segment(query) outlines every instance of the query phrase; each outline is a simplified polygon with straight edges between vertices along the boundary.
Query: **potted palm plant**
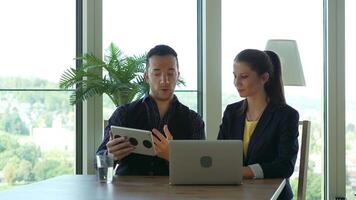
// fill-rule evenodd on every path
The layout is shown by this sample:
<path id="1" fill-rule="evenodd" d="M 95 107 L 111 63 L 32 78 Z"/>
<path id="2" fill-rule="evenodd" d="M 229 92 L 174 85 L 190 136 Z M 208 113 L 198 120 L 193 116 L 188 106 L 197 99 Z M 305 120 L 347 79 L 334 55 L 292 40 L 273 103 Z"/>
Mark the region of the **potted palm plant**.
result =
<path id="1" fill-rule="evenodd" d="M 145 63 L 146 56 L 145 54 L 138 56 L 125 56 L 119 48 L 115 44 L 111 43 L 105 53 L 103 60 L 92 54 L 84 54 L 82 57 L 76 58 L 82 60 L 82 65 L 77 68 L 70 68 L 64 71 L 65 72 L 61 75 L 59 87 L 63 89 L 75 88 L 77 85 L 75 92 L 74 90 L 70 97 L 70 103 L 73 105 L 79 102 L 84 101 L 93 96 L 106 94 L 116 106 L 128 103 L 136 99 L 140 98 L 149 91 L 149 86 L 144 79 Z M 177 85 L 184 84 L 184 80 L 179 80 Z M 102 71 L 103 75 L 96 72 Z"/>

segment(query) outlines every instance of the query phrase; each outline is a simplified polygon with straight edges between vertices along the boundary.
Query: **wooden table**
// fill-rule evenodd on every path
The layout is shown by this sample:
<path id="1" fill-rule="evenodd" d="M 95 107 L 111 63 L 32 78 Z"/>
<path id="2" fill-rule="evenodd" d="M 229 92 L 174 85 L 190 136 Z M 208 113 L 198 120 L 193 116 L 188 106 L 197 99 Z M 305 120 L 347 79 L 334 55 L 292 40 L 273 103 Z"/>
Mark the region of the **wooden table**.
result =
<path id="1" fill-rule="evenodd" d="M 283 179 L 244 180 L 243 184 L 238 186 L 229 185 L 219 186 L 173 186 L 168 184 L 168 177 L 152 177 L 129 176 L 117 177 L 113 183 L 106 184 L 97 182 L 96 176 L 92 175 L 66 175 L 27 185 L 17 187 L 6 191 L 0 192 L 0 200 L 7 200 L 58 200 L 109 200 L 113 199 L 124 200 L 128 199 L 133 200 L 150 200 L 163 199 L 167 200 L 186 199 L 217 199 L 221 200 L 226 199 L 276 199 L 282 190 L 285 184 L 285 180 Z"/>

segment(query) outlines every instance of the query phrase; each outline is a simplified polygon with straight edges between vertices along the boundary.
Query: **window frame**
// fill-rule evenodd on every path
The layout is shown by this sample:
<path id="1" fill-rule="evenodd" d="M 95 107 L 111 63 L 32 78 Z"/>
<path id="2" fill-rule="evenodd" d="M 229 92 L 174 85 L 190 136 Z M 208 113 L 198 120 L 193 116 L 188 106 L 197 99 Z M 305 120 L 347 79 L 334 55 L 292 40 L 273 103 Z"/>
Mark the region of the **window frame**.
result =
<path id="1" fill-rule="evenodd" d="M 325 158 L 324 163 L 324 198 L 329 199 L 333 199 L 336 197 L 345 197 L 346 180 L 345 153 L 345 40 L 345 1 L 323 0 L 324 8 L 324 18 L 323 22 L 324 26 L 324 114 L 324 154 Z M 221 73 L 221 68 L 217 67 L 221 65 L 221 29 L 221 0 L 197 0 L 198 8 L 197 29 L 198 61 L 198 72 L 197 95 L 198 111 L 203 117 L 206 123 L 206 130 L 209 132 L 208 139 L 215 139 L 220 121 L 221 111 L 221 78 L 219 78 Z M 92 146 L 90 150 L 87 145 L 92 145 L 101 140 L 102 123 L 102 111 L 100 115 L 94 111 L 102 109 L 102 100 L 98 99 L 92 102 L 88 101 L 83 110 L 83 144 L 79 143 L 81 137 L 78 135 L 77 139 L 78 153 L 81 145 L 83 150 L 83 159 L 87 163 L 83 163 L 83 167 L 89 168 L 90 159 L 88 159 L 88 155 L 92 156 L 93 150 L 97 146 Z M 93 23 L 95 27 L 101 27 L 102 11 L 102 0 L 84 0 L 83 5 L 90 4 L 89 7 L 83 6 L 83 22 L 89 24 Z M 102 31 L 102 29 L 92 29 L 88 28 L 83 30 L 83 51 L 91 49 L 100 57 L 102 49 L 102 38 L 101 33 L 95 33 L 91 40 L 85 37 L 85 35 L 90 35 L 90 29 L 94 32 Z M 211 62 L 220 64 L 215 65 L 216 71 L 210 69 Z M 90 127 L 94 130 L 101 130 L 95 133 L 101 137 L 96 136 L 92 130 L 89 134 Z M 88 121 L 94 120 L 96 125 L 91 124 L 89 128 Z M 85 10 L 92 9 L 91 12 L 85 12 Z M 219 108 L 220 111 L 215 111 L 214 108 Z M 83 172 L 88 172 L 92 170 L 83 170 Z M 208 101 L 211 96 L 214 100 Z M 218 28 L 213 31 L 211 27 Z M 213 46 L 218 48 L 208 48 Z M 80 121 L 76 123 L 80 126 Z M 213 14 L 215 18 L 211 17 Z M 214 115 L 219 117 L 212 117 Z"/>

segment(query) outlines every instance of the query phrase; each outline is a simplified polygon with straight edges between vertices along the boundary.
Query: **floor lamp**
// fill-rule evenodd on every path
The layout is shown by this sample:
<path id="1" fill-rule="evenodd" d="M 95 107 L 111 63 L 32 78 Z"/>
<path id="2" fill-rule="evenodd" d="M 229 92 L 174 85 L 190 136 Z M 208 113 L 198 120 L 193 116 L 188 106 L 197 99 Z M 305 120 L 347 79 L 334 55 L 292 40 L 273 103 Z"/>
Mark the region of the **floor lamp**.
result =
<path id="1" fill-rule="evenodd" d="M 297 44 L 295 40 L 279 39 L 272 39 L 267 41 L 266 50 L 270 50 L 278 54 L 279 57 L 281 61 L 282 73 L 282 79 L 285 86 L 304 86 L 306 85 L 302 66 L 298 49 Z"/>

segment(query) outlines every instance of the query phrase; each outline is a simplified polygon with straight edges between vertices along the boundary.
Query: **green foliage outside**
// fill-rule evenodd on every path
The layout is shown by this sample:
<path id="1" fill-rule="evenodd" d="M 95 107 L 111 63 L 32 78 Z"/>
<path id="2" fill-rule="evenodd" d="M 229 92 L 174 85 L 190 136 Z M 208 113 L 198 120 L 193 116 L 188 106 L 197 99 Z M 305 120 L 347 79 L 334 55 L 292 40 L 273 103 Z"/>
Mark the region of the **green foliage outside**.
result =
<path id="1" fill-rule="evenodd" d="M 28 78 L 10 77 L 0 77 L 0 88 L 39 88 L 44 89 L 57 88 L 58 86 L 57 84 L 49 82 L 49 81 L 41 79 L 35 78 Z"/>
<path id="2" fill-rule="evenodd" d="M 68 117 L 74 117 L 74 107 L 69 105 L 68 97 L 71 91 L 65 92 L 18 92 L 14 91 L 12 92 L 0 91 L 0 130 L 3 130 L 12 134 L 28 135 L 30 130 L 30 126 L 35 127 L 52 127 L 54 118 L 60 118 L 62 122 L 62 127 L 70 130 L 74 130 L 74 122 L 68 123 Z M 41 85 L 45 88 L 57 89 L 59 85 L 40 79 L 33 79 L 33 83 L 29 79 L 21 78 L 6 78 L 0 77 L 0 88 L 35 88 Z M 26 84 L 28 85 L 21 85 Z"/>
<path id="3" fill-rule="evenodd" d="M 6 112 L 1 116 L 0 117 L 0 130 L 4 130 L 4 131 L 20 135 L 29 135 L 29 131 L 26 125 L 22 120 L 17 110 L 15 109 L 14 109 L 11 111 L 8 110 L 10 109 L 6 109 Z"/>
<path id="4" fill-rule="evenodd" d="M 320 156 L 320 160 L 322 157 L 322 146 L 323 142 L 322 139 L 323 137 L 321 132 L 322 128 L 320 124 L 315 122 L 317 122 L 317 120 L 312 119 L 308 119 L 312 121 L 311 126 L 310 134 L 309 155 L 308 165 L 307 180 L 306 199 L 315 200 L 320 200 L 322 197 L 322 180 L 323 182 L 322 174 L 318 174 L 315 169 L 316 169 L 315 162 L 309 158 L 311 158 L 313 154 L 314 155 Z M 298 178 L 294 178 L 290 180 L 290 181 L 294 195 L 294 199 L 297 199 L 297 194 Z"/>
<path id="5" fill-rule="evenodd" d="M 356 147 L 355 149 L 356 141 L 356 132 L 355 125 L 353 124 L 348 124 L 346 130 L 346 162 L 349 156 L 350 157 L 354 157 L 356 154 Z M 346 195 L 347 199 L 356 199 L 356 188 L 352 188 L 351 182 L 349 178 L 346 181 Z M 346 172 L 346 177 L 350 177 L 352 175 L 348 169 Z"/>
<path id="6" fill-rule="evenodd" d="M 2 132 L 0 134 L 0 144 L 3 150 L 0 153 L 0 171 L 2 171 L 4 180 L 0 181 L 0 188 L 8 188 L 8 186 L 19 185 L 42 180 L 64 174 L 73 174 L 73 163 L 69 160 L 70 156 L 66 152 L 60 151 L 41 152 L 39 148 L 33 144 L 29 143 L 21 144 L 18 143 L 19 136 L 13 135 Z"/>
<path id="7" fill-rule="evenodd" d="M 321 192 L 322 184 L 322 177 L 314 172 L 314 167 L 315 167 L 313 162 L 309 160 L 309 164 L 307 178 L 307 184 L 306 195 L 306 199 L 311 200 L 319 200 L 321 199 L 322 191 Z M 295 198 L 293 199 L 297 199 L 297 194 L 298 178 L 293 178 L 295 179 L 291 179 L 290 181 Z"/>
<path id="8" fill-rule="evenodd" d="M 72 174 L 73 172 L 73 163 L 68 160 L 70 156 L 68 153 L 56 150 L 55 150 L 48 152 L 43 155 L 42 159 L 40 159 L 38 163 L 34 166 L 35 176 L 36 181 L 38 181 L 46 179 L 57 176 L 63 174 Z"/>
<path id="9" fill-rule="evenodd" d="M 65 174 L 73 174 L 74 170 L 74 161 L 73 152 L 55 150 L 47 152 L 41 151 L 40 148 L 33 143 L 30 135 L 33 128 L 52 128 L 55 123 L 60 123 L 61 128 L 65 128 L 69 130 L 74 130 L 74 122 L 68 119 L 74 119 L 74 108 L 69 105 L 68 96 L 70 92 L 28 92 L 6 91 L 0 91 L 0 190 L 4 190 L 12 187 L 46 179 L 52 177 Z M 0 88 L 53 88 L 58 88 L 58 84 L 52 83 L 45 80 L 7 77 L 0 77 Z"/>

